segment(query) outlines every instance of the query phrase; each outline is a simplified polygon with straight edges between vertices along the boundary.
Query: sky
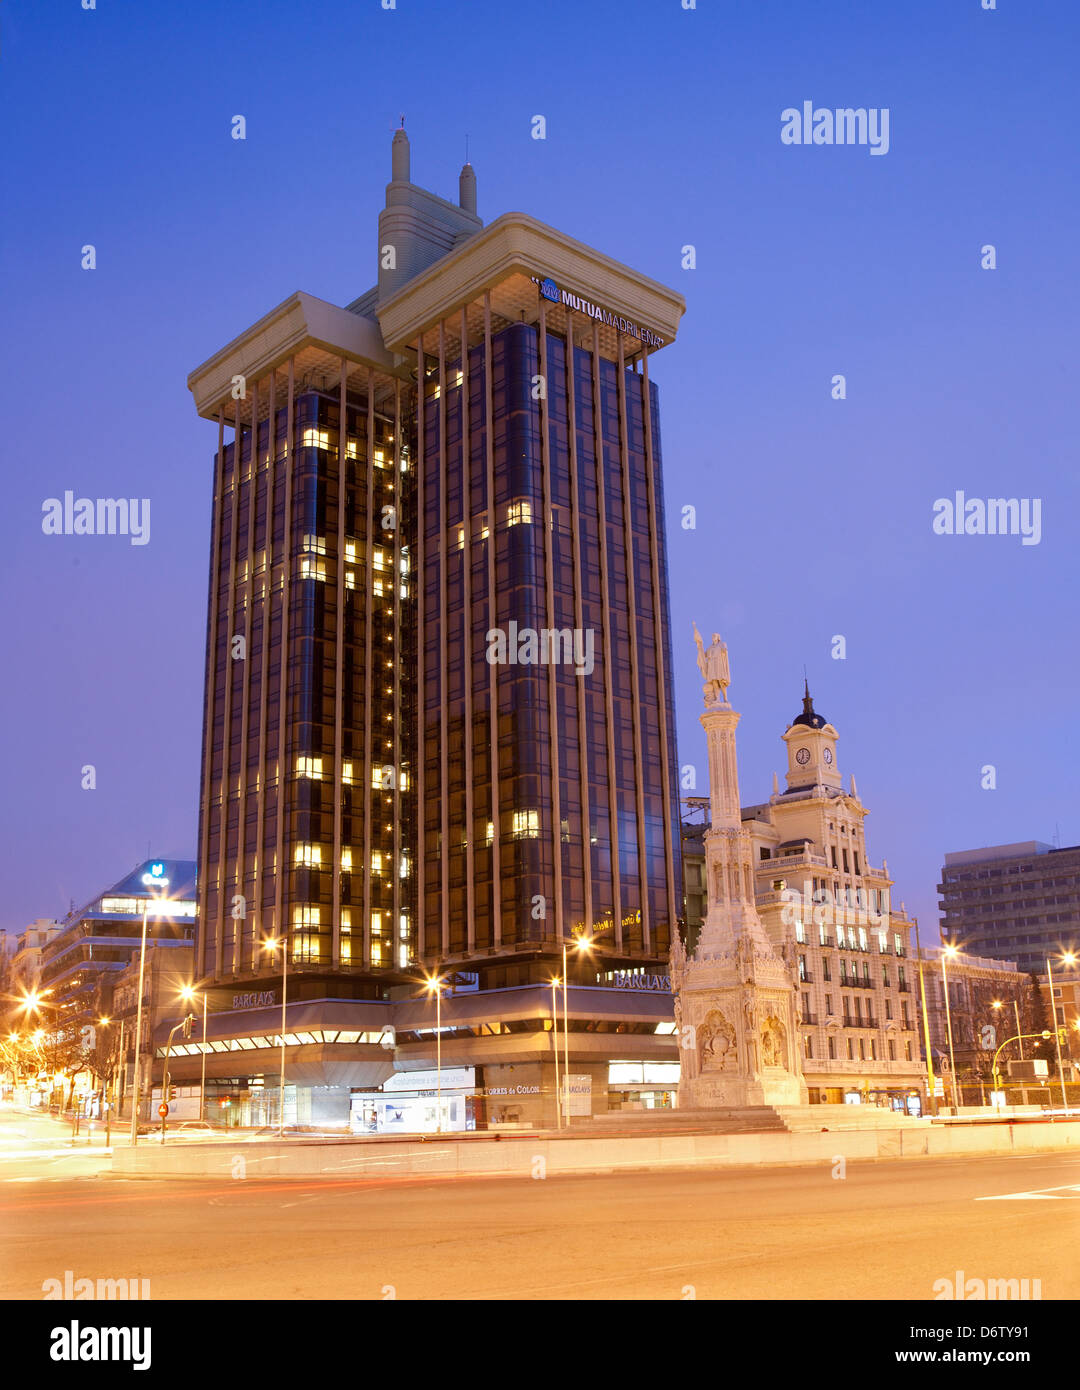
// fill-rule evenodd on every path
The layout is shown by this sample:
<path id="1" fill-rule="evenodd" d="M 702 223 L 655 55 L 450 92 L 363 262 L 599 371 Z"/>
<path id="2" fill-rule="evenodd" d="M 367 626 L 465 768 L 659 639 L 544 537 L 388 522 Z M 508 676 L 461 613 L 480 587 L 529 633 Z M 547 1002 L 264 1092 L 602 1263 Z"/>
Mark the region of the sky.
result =
<path id="1" fill-rule="evenodd" d="M 706 781 L 692 621 L 729 644 L 743 804 L 764 800 L 785 764 L 781 733 L 800 710 L 804 667 L 817 708 L 839 729 L 839 770 L 857 775 L 871 863 L 888 859 L 895 895 L 935 938 L 939 872 L 945 852 L 1025 840 L 1080 842 L 1075 786 L 1077 686 L 1076 429 L 1069 373 L 1078 316 L 1075 80 L 1080 12 L 1074 1 L 915 0 L 900 6 L 833 0 L 547 0 L 543 6 L 425 1 L 333 0 L 311 9 L 281 0 L 7 4 L 0 13 L 0 102 L 6 211 L 0 236 L 4 413 L 2 539 L 0 927 L 13 931 L 93 897 L 147 856 L 195 856 L 214 426 L 197 418 L 185 380 L 194 367 L 297 289 L 343 305 L 373 285 L 392 130 L 405 115 L 415 182 L 454 200 L 467 137 L 483 219 L 522 210 L 679 291 L 688 305 L 677 339 L 650 362 L 660 388 L 680 763 Z M 71 489 L 76 496 L 149 498 L 150 541 L 43 534 L 42 503 Z M 956 494 L 1039 500 L 1040 537 L 934 534 L 934 502 Z M 889 147 L 783 143 L 783 111 L 812 106 L 889 110 Z M 246 140 L 232 139 L 233 116 L 245 116 Z"/>

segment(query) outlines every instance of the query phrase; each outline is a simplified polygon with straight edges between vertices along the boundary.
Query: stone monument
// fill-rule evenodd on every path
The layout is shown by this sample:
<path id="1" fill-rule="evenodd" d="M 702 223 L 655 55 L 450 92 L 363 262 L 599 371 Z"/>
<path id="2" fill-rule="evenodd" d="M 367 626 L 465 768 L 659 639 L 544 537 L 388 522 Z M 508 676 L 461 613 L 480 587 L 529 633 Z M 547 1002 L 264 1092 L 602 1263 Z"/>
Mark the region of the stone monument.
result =
<path id="1" fill-rule="evenodd" d="M 706 708 L 700 717 L 707 737 L 711 825 L 704 838 L 708 909 L 693 956 L 688 957 L 677 933 L 672 947 L 670 969 L 681 1061 L 679 1108 L 735 1108 L 806 1105 L 808 1097 L 801 1066 L 796 989 L 791 970 L 769 940 L 756 909 L 751 835 L 741 822 L 735 734 L 740 715 L 727 700 L 730 675 L 727 648 L 717 633 L 707 649 L 695 624 L 694 632 Z"/>

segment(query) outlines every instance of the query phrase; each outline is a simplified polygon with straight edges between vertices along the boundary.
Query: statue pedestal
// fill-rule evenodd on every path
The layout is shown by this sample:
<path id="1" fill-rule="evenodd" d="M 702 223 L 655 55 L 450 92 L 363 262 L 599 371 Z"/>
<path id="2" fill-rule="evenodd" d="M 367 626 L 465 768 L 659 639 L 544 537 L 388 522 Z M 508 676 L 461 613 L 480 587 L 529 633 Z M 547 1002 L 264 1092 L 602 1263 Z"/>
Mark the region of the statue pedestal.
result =
<path id="1" fill-rule="evenodd" d="M 682 1077 L 679 1087 L 679 1107 L 702 1109 L 804 1105 L 809 1102 L 797 1055 L 798 1039 L 793 988 L 785 964 L 766 946 L 765 951 L 748 935 L 742 935 L 732 951 L 692 959 L 685 964 L 677 991 L 676 1016 L 681 1049 Z"/>

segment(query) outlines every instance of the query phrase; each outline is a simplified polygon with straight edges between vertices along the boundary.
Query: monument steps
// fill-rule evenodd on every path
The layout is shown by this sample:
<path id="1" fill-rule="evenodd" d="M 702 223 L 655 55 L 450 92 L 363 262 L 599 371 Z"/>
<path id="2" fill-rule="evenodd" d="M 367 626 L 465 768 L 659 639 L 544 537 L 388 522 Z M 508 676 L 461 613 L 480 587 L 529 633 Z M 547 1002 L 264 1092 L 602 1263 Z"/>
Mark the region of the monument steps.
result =
<path id="1" fill-rule="evenodd" d="M 784 1126 L 789 1132 L 854 1131 L 922 1127 L 928 1124 L 926 1120 L 879 1106 L 834 1104 L 815 1104 L 802 1106 L 780 1106 L 776 1108 Z"/>

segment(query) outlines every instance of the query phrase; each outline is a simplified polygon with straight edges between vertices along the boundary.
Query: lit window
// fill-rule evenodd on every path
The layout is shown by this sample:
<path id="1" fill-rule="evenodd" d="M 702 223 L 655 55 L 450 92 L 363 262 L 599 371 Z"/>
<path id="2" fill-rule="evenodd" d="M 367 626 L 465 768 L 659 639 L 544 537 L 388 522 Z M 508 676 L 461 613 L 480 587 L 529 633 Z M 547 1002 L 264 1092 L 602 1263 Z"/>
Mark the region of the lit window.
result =
<path id="1" fill-rule="evenodd" d="M 300 843 L 295 846 L 294 857 L 294 863 L 301 866 L 316 867 L 321 864 L 321 846 L 307 843 Z"/>
<path id="2" fill-rule="evenodd" d="M 537 838 L 539 834 L 539 810 L 521 810 L 513 812 L 513 834 L 520 838 Z"/>
<path id="3" fill-rule="evenodd" d="M 342 762 L 341 778 L 343 785 L 352 785 L 353 781 L 353 762 Z"/>
<path id="4" fill-rule="evenodd" d="M 381 965 L 383 962 L 383 946 L 381 942 L 373 940 L 371 944 L 371 961 L 372 965 Z"/>
<path id="5" fill-rule="evenodd" d="M 382 934 L 382 913 L 379 911 L 373 911 L 371 914 L 371 931 L 373 936 Z"/>
<path id="6" fill-rule="evenodd" d="M 384 449 L 375 449 L 373 456 L 374 461 L 376 466 L 384 469 L 387 465 L 386 455 Z"/>
<path id="7" fill-rule="evenodd" d="M 383 858 L 380 851 L 373 851 L 371 855 L 371 874 L 381 874 L 383 870 Z"/>
<path id="8" fill-rule="evenodd" d="M 404 943 L 399 948 L 399 967 L 403 969 L 407 968 L 409 961 L 408 947 Z"/>
<path id="9" fill-rule="evenodd" d="M 494 834 L 494 826 L 493 822 L 488 822 L 486 828 L 484 844 L 489 845 L 493 844 Z"/>
<path id="10" fill-rule="evenodd" d="M 410 572 L 410 563 L 408 554 L 404 551 L 403 551 L 400 557 L 399 566 L 401 574 L 406 575 Z"/>
<path id="11" fill-rule="evenodd" d="M 380 766 L 376 765 L 372 767 L 371 780 L 371 785 L 373 789 L 382 790 L 382 772 Z"/>
<path id="12" fill-rule="evenodd" d="M 356 459 L 358 456 L 358 443 L 356 439 L 349 438 L 346 443 L 346 458 Z"/>
<path id="13" fill-rule="evenodd" d="M 343 927 L 343 933 L 340 940 L 340 959 L 342 964 L 347 964 L 351 963 L 352 957 L 352 944 L 350 936 L 344 934 L 345 929 Z"/>
<path id="14" fill-rule="evenodd" d="M 351 933 L 351 909 L 348 907 L 342 907 L 340 911 L 341 932 Z"/>
<path id="15" fill-rule="evenodd" d="M 376 577 L 373 580 L 373 595 L 380 597 L 385 593 L 383 579 Z"/>
<path id="16" fill-rule="evenodd" d="M 318 928 L 321 920 L 321 909 L 317 906 L 298 906 L 293 908 L 293 928 L 311 927 Z"/>
<path id="17" fill-rule="evenodd" d="M 356 574 L 355 570 L 345 569 L 345 588 L 348 590 L 355 590 L 356 586 Z"/>
<path id="18" fill-rule="evenodd" d="M 321 757 L 298 756 L 296 760 L 296 771 L 298 776 L 321 781 L 323 774 L 323 761 Z"/>
<path id="19" fill-rule="evenodd" d="M 113 897 L 106 897 L 101 900 L 101 913 L 106 914 L 138 914 L 140 910 L 135 898 Z"/>
<path id="20" fill-rule="evenodd" d="M 311 447 L 326 450 L 329 446 L 329 438 L 328 431 L 318 429 L 313 427 L 304 428 L 302 439 L 302 447 Z"/>
<path id="21" fill-rule="evenodd" d="M 304 554 L 301 558 L 300 579 L 311 579 L 321 581 L 326 581 L 326 564 L 325 560 L 309 556 Z"/>
<path id="22" fill-rule="evenodd" d="M 402 855 L 399 867 L 399 878 L 407 878 L 409 871 L 409 860 L 407 855 Z"/>
<path id="23" fill-rule="evenodd" d="M 509 504 L 507 511 L 507 525 L 532 524 L 532 504 L 528 499 L 520 499 Z"/>
<path id="24" fill-rule="evenodd" d="M 405 770 L 401 770 L 399 773 L 399 788 L 403 791 L 408 790 L 410 782 L 409 773 Z"/>
<path id="25" fill-rule="evenodd" d="M 326 542 L 325 537 L 307 534 L 303 538 L 302 549 L 306 552 L 316 555 L 326 556 Z"/>
<path id="26" fill-rule="evenodd" d="M 384 551 L 381 547 L 375 546 L 372 552 L 372 567 L 376 570 L 382 570 L 386 568 L 385 557 Z"/>
<path id="27" fill-rule="evenodd" d="M 357 544 L 355 540 L 346 539 L 345 544 L 345 559 L 346 563 L 353 564 L 357 563 Z"/>
<path id="28" fill-rule="evenodd" d="M 309 963 L 317 961 L 319 956 L 319 939 L 316 934 L 307 932 L 294 933 L 292 944 L 292 957 L 295 962 Z"/>
<path id="29" fill-rule="evenodd" d="M 399 915 L 399 934 L 402 940 L 407 940 L 409 933 L 409 918 L 407 914 L 403 913 Z"/>
<path id="30" fill-rule="evenodd" d="M 343 847 L 341 853 L 341 869 L 344 871 L 352 871 L 352 852 L 351 847 Z"/>

